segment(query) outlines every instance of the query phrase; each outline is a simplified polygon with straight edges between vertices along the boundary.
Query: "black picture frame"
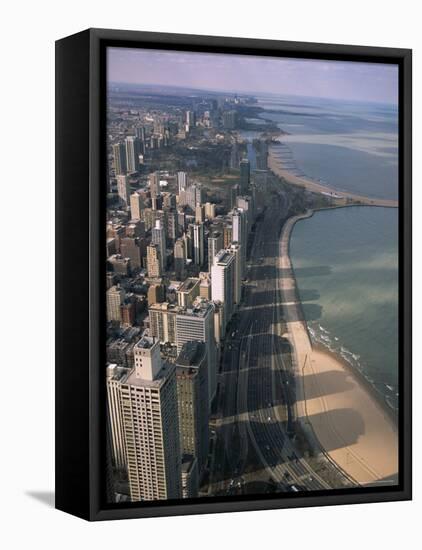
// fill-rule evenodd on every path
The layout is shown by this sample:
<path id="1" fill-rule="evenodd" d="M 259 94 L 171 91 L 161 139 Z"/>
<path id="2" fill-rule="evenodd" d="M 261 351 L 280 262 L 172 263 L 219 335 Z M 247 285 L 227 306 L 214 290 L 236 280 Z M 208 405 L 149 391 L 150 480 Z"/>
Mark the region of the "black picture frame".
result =
<path id="1" fill-rule="evenodd" d="M 412 50 L 402 49 L 309 43 L 97 29 L 89 29 L 56 42 L 56 508 L 88 520 L 102 520 L 345 504 L 408 500 L 412 497 L 411 433 L 412 429 L 411 335 L 411 176 L 412 150 Z M 228 497 L 111 505 L 104 502 L 105 387 L 102 366 L 105 360 L 103 321 L 105 315 L 103 271 L 105 249 L 103 230 L 105 216 L 104 193 L 100 190 L 105 167 L 105 49 L 109 46 L 137 47 L 158 49 L 316 59 L 394 63 L 399 66 L 399 229 L 399 280 L 400 338 L 399 483 L 397 487 L 361 488 L 349 490 L 332 490 L 315 493 L 246 497 Z"/>

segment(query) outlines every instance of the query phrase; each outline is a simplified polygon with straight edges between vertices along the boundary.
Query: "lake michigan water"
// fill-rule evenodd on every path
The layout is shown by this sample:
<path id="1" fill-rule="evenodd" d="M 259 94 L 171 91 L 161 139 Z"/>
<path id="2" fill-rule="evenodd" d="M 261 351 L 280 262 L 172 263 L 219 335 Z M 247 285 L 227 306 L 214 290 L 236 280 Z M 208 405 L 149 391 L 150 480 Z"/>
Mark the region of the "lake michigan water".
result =
<path id="1" fill-rule="evenodd" d="M 313 338 L 339 353 L 368 378 L 384 396 L 392 408 L 398 405 L 398 209 L 367 207 L 351 207 L 315 213 L 312 218 L 298 222 L 293 230 L 291 242 L 291 255 L 306 318 Z M 289 135 L 283 137 L 290 170 L 323 181 L 339 189 L 344 189 L 382 198 L 398 198 L 398 184 L 397 109 L 392 106 L 311 99 L 267 96 L 259 98 L 259 104 L 267 110 L 264 116 L 277 122 Z"/>

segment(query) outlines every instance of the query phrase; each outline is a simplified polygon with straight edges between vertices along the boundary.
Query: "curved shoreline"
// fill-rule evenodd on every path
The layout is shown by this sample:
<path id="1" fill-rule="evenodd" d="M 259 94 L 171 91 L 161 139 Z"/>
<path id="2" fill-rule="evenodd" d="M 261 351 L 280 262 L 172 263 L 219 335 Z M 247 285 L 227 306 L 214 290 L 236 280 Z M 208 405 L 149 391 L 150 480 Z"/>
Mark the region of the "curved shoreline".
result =
<path id="1" fill-rule="evenodd" d="M 284 167 L 282 162 L 275 157 L 273 149 L 277 146 L 275 143 L 269 147 L 268 162 L 269 169 L 277 176 L 286 180 L 289 184 L 304 188 L 312 192 L 330 196 L 338 202 L 338 206 L 342 205 L 346 206 L 353 202 L 357 205 L 362 205 L 398 208 L 398 200 L 377 198 L 370 197 L 349 191 L 340 190 L 325 184 L 319 183 L 306 176 L 296 176 Z"/>
<path id="2" fill-rule="evenodd" d="M 297 416 L 304 430 L 311 439 L 316 439 L 322 452 L 326 453 L 352 480 L 361 485 L 384 483 L 394 483 L 398 469 L 398 447 L 397 426 L 386 403 L 382 402 L 370 382 L 337 354 L 313 343 L 309 333 L 307 324 L 299 297 L 297 283 L 289 253 L 291 233 L 296 222 L 312 216 L 314 210 L 309 210 L 305 214 L 291 217 L 286 222 L 280 234 L 280 244 L 279 265 L 285 274 L 279 282 L 283 311 L 294 356 L 295 374 L 297 381 Z M 287 296 L 296 296 L 293 300 Z"/>

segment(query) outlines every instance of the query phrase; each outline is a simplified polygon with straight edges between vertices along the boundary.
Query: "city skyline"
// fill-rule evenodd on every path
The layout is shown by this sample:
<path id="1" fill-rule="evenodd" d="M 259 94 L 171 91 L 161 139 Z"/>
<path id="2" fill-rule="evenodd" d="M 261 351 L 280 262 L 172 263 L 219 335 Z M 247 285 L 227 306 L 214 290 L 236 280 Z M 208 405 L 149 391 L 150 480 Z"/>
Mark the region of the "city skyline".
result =
<path id="1" fill-rule="evenodd" d="M 107 108 L 106 313 L 106 345 L 108 500 L 113 503 L 224 496 L 309 492 L 398 484 L 398 440 L 395 424 L 399 395 L 394 339 L 397 262 L 397 245 L 392 237 L 399 202 L 396 164 L 397 112 L 368 103 L 358 108 L 345 96 L 359 92 L 360 99 L 393 97 L 395 73 L 385 65 L 277 59 L 123 50 L 113 58 L 122 78 L 130 72 L 132 80 L 142 81 L 143 93 L 128 86 L 109 85 L 116 71 L 110 66 Z M 316 94 L 337 93 L 343 102 L 260 100 L 250 88 L 309 90 Z M 209 83 L 210 74 L 215 86 L 237 83 L 245 91 L 212 93 L 185 87 Z M 315 227 L 303 241 L 305 246 L 313 239 L 296 263 L 297 235 L 311 226 Z M 340 139 L 361 137 L 360 147 L 341 147 Z M 375 256 L 388 262 L 386 273 L 373 270 Z M 161 78 L 165 91 L 147 83 Z M 326 226 L 336 215 L 339 221 L 328 232 Z M 376 142 L 377 154 L 370 154 Z"/>
<path id="2" fill-rule="evenodd" d="M 169 86 L 200 91 L 252 94 L 263 94 L 307 98 L 350 101 L 397 105 L 398 99 L 398 66 L 390 64 L 324 60 L 263 57 L 242 55 L 214 54 L 180 51 L 182 52 L 125 48 L 109 48 L 107 58 L 108 83 L 153 86 Z"/>

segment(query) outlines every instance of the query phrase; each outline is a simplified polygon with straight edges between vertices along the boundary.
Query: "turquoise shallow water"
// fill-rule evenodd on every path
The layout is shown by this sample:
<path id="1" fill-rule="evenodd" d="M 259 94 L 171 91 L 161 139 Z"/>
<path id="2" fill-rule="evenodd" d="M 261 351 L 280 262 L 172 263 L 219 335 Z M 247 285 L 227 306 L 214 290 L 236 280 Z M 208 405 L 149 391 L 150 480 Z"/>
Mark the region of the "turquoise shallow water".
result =
<path id="1" fill-rule="evenodd" d="M 313 338 L 340 354 L 368 377 L 393 407 L 397 405 L 398 353 L 398 213 L 397 209 L 365 207 L 352 207 L 327 211 L 316 212 L 312 218 L 298 222 L 292 232 L 291 245 L 291 255 L 306 319 Z"/>

